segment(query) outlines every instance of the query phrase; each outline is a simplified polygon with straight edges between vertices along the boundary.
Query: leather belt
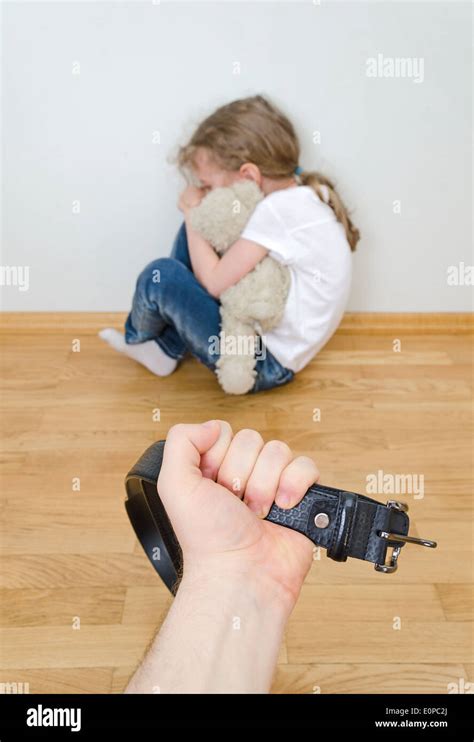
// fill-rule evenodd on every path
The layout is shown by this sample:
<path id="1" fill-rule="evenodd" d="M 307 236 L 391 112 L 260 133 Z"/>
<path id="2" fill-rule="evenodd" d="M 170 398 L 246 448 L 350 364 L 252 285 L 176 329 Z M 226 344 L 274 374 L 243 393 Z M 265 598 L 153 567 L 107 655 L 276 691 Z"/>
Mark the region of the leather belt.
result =
<path id="1" fill-rule="evenodd" d="M 267 516 L 266 520 L 302 533 L 312 541 L 315 546 L 327 549 L 327 557 L 343 563 L 350 557 L 374 563 L 376 570 L 385 573 L 396 572 L 398 559 L 402 546 L 409 543 L 435 548 L 436 542 L 408 536 L 409 527 L 408 508 L 404 503 L 391 500 L 384 504 L 360 494 L 318 484 L 313 484 L 298 505 L 291 509 L 281 509 L 274 503 Z M 148 448 L 127 475 L 125 481 L 127 496 L 125 503 L 127 513 L 138 538 L 151 562 L 172 594 L 176 594 L 182 572 L 182 551 L 157 490 L 157 482 L 161 467 L 165 441 L 158 441 Z"/>

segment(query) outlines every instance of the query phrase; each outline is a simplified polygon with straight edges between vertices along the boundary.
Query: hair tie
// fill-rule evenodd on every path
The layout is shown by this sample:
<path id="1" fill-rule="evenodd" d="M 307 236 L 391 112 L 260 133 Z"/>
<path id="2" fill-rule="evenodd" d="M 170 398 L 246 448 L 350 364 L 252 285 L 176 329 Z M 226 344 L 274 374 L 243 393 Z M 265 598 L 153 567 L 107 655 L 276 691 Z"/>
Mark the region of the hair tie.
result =
<path id="1" fill-rule="evenodd" d="M 297 175 L 301 175 L 303 172 L 303 168 L 299 166 L 297 166 L 294 170 L 294 174 Z"/>

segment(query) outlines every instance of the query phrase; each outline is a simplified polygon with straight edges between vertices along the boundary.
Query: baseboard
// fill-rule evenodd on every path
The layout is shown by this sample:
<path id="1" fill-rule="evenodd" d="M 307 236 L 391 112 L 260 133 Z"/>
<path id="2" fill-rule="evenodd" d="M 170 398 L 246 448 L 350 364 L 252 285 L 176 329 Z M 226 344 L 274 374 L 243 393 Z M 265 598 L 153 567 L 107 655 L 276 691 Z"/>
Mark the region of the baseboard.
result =
<path id="1" fill-rule="evenodd" d="M 474 329 L 474 313 L 388 313 L 348 312 L 344 316 L 337 332 L 341 334 L 458 334 L 472 333 Z M 4 312 L 0 314 L 0 334 L 35 334 L 39 333 L 95 335 L 101 328 L 108 327 L 122 328 L 127 313 L 117 312 Z"/>
<path id="2" fill-rule="evenodd" d="M 348 312 L 344 316 L 337 332 L 348 334 L 384 334 L 400 332 L 407 334 L 457 334 L 472 333 L 474 329 L 474 313 L 458 313 L 454 312 L 438 313 L 426 313 Z"/>

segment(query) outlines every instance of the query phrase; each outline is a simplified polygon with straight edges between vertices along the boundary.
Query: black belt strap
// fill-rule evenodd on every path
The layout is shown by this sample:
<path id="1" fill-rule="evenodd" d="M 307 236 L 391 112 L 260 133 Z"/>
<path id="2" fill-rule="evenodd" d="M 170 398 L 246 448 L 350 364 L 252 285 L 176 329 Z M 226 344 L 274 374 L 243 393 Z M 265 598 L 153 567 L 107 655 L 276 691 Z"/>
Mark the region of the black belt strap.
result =
<path id="1" fill-rule="evenodd" d="M 327 550 L 327 556 L 336 561 L 344 562 L 350 557 L 374 563 L 376 570 L 388 573 L 397 570 L 397 560 L 401 549 L 406 542 L 415 543 L 435 548 L 436 542 L 408 537 L 409 519 L 406 513 L 407 507 L 401 503 L 393 501 L 384 504 L 362 495 L 314 483 L 309 489 L 300 503 L 290 510 L 281 509 L 274 503 L 266 520 L 297 531 L 308 537 L 314 544 Z M 182 552 L 162 502 L 157 491 L 157 482 L 161 467 L 165 441 L 158 441 L 147 449 L 126 477 L 125 483 L 127 492 L 126 509 L 137 536 L 150 560 L 172 594 L 176 594 L 182 571 Z M 389 548 L 393 550 L 387 562 L 387 552 Z"/>

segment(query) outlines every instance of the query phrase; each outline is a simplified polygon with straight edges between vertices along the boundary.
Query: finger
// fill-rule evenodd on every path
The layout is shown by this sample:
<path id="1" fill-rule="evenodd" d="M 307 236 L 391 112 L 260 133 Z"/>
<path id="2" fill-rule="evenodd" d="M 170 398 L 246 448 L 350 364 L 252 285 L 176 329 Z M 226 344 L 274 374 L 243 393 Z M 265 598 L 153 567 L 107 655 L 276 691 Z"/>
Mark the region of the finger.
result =
<path id="1" fill-rule="evenodd" d="M 287 444 L 281 441 L 275 440 L 266 443 L 260 453 L 247 483 L 245 490 L 244 503 L 259 517 L 266 517 L 274 501 L 282 472 L 294 458 L 292 452 Z"/>
<path id="2" fill-rule="evenodd" d="M 160 492 L 160 482 L 167 484 L 162 490 L 168 492 L 172 491 L 175 498 L 185 496 L 191 492 L 202 478 L 200 467 L 201 455 L 207 452 L 217 440 L 220 430 L 220 425 L 218 421 L 214 420 L 203 424 L 179 424 L 172 427 L 168 433 L 165 445 L 162 465 L 158 481 L 158 488 Z"/>
<path id="3" fill-rule="evenodd" d="M 227 421 L 219 420 L 220 426 L 220 433 L 217 440 L 208 451 L 201 456 L 200 467 L 203 477 L 216 480 L 218 471 L 221 465 L 232 440 L 233 434 L 232 427 Z"/>
<path id="4" fill-rule="evenodd" d="M 217 482 L 231 491 L 241 498 L 245 491 L 246 486 L 258 456 L 264 445 L 263 437 L 256 431 L 249 429 L 244 429 L 237 432 L 232 440 L 219 469 L 217 477 Z"/>
<path id="5" fill-rule="evenodd" d="M 319 479 L 319 471 L 315 463 L 311 458 L 305 456 L 301 456 L 294 459 L 283 471 L 281 475 L 275 499 L 276 504 L 280 507 L 285 509 L 293 507 L 298 504 L 305 494 L 308 488 Z"/>

